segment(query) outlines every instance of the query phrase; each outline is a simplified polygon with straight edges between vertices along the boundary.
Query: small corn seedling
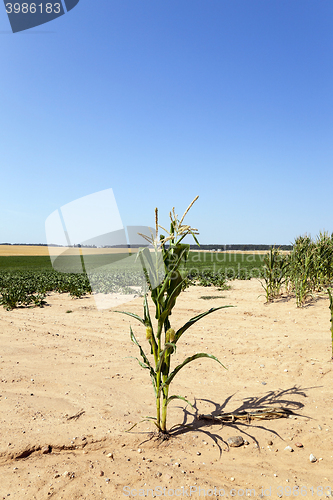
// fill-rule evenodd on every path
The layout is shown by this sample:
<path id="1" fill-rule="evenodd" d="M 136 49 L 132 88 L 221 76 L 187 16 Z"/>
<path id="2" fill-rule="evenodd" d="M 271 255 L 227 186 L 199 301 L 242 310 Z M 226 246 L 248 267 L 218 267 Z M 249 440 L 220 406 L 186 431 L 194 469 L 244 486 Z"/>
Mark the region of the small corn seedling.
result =
<path id="1" fill-rule="evenodd" d="M 332 295 L 331 290 L 332 289 L 328 288 L 328 292 L 330 301 L 330 305 L 329 305 L 331 316 L 330 320 L 331 324 L 331 332 L 332 350 L 332 360 L 333 358 L 333 299 Z"/>
<path id="2" fill-rule="evenodd" d="M 186 272 L 184 268 L 189 252 L 189 245 L 181 242 L 188 235 L 192 235 L 197 244 L 199 244 L 196 238 L 197 230 L 183 223 L 184 217 L 198 197 L 196 197 L 185 212 L 183 216 L 179 221 L 174 209 L 170 213 L 171 224 L 170 232 L 158 225 L 158 212 L 156 208 L 155 212 L 156 234 L 150 237 L 142 235 L 148 242 L 154 246 L 155 254 L 146 248 L 142 250 L 139 254 L 153 302 L 155 306 L 155 320 L 153 325 L 148 306 L 147 293 L 144 294 L 144 317 L 142 318 L 132 312 L 116 311 L 131 316 L 144 325 L 146 329 L 146 338 L 148 342 L 153 360 L 151 361 L 138 341 L 130 327 L 130 338 L 139 349 L 142 360 L 137 359 L 141 367 L 148 370 L 151 378 L 156 400 L 156 418 L 150 417 L 158 428 L 158 438 L 167 439 L 169 435 L 167 428 L 167 406 L 173 399 L 180 399 L 192 406 L 183 396 L 175 395 L 169 395 L 170 384 L 179 371 L 192 361 L 199 358 L 209 358 L 215 360 L 225 368 L 223 364 L 213 355 L 205 353 L 197 353 L 187 358 L 171 371 L 171 359 L 176 350 L 178 342 L 184 333 L 195 323 L 209 314 L 220 309 L 232 306 L 224 306 L 213 308 L 192 318 L 176 331 L 171 327 L 170 318 L 177 299 L 183 288 L 186 277 Z M 151 276 L 157 277 L 159 270 L 153 259 L 162 251 L 164 277 L 158 286 L 152 286 L 153 282 Z M 158 231 L 159 227 L 167 232 L 168 236 L 161 235 L 158 241 Z"/>

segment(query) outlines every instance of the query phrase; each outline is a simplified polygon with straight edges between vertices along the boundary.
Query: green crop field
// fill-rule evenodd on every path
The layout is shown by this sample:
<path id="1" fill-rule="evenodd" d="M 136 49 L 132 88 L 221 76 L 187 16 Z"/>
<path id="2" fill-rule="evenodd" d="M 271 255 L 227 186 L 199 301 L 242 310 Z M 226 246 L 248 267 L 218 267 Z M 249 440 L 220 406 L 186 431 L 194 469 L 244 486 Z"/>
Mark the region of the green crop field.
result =
<path id="1" fill-rule="evenodd" d="M 248 277 L 256 277 L 262 268 L 264 255 L 252 254 L 240 254 L 209 252 L 190 252 L 186 266 L 189 271 L 194 270 L 201 272 L 205 271 L 210 272 L 228 272 L 229 274 L 236 273 L 248 274 Z M 53 268 L 49 256 L 2 256 L 0 259 L 0 272 L 33 271 L 52 271 Z M 121 254 L 88 255 L 84 257 L 84 261 L 87 268 L 92 269 L 96 269 L 103 266 L 111 265 L 117 270 L 116 262 L 120 263 L 119 268 L 131 268 L 134 264 L 134 260 L 132 257 L 126 266 L 124 258 L 129 256 L 123 253 Z M 56 268 L 60 267 L 77 272 L 80 268 L 78 257 L 72 256 L 59 257 L 56 261 Z"/>
<path id="2" fill-rule="evenodd" d="M 80 256 L 61 256 L 56 259 L 53 267 L 49 256 L 0 256 L 0 302 L 5 308 L 10 309 L 18 306 L 43 305 L 48 292 L 70 293 L 74 297 L 80 297 L 85 294 L 93 292 L 108 293 L 134 293 L 133 287 L 143 287 L 144 280 L 141 265 L 135 254 L 129 258 L 127 254 L 117 254 L 85 255 L 82 262 Z M 228 254 L 209 252 L 190 252 L 185 268 L 188 277 L 187 282 L 188 286 L 196 284 L 207 286 L 225 287 L 227 280 L 256 278 L 261 276 L 263 267 L 263 255 L 253 254 Z M 87 272 L 82 272 L 82 263 Z"/>
<path id="3" fill-rule="evenodd" d="M 11 272 L 22 271 L 43 271 L 45 270 L 52 271 L 52 265 L 49 256 L 0 256 L 0 272 L 7 271 Z"/>
<path id="4" fill-rule="evenodd" d="M 222 274 L 231 279 L 235 278 L 244 279 L 249 279 L 252 277 L 259 277 L 262 270 L 264 255 L 255 254 L 255 253 L 246 254 L 230 253 L 208 252 L 190 252 L 186 266 L 189 271 L 196 270 L 200 273 L 201 272 L 217 273 Z"/>

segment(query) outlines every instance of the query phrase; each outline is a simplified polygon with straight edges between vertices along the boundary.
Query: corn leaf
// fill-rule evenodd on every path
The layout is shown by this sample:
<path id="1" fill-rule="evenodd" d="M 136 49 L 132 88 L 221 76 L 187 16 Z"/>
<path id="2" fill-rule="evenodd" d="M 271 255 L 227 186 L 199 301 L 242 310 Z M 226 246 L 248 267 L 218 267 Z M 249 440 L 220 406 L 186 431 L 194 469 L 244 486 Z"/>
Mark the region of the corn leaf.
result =
<path id="1" fill-rule="evenodd" d="M 147 294 L 145 294 L 144 301 L 144 323 L 147 327 L 148 326 L 152 327 L 151 319 L 149 309 L 147 298 Z"/>
<path id="2" fill-rule="evenodd" d="M 145 324 L 145 323 L 144 319 L 143 319 L 137 315 L 133 313 L 125 311 L 113 311 L 115 312 L 127 315 L 132 317 L 136 319 L 142 323 L 144 326 Z"/>
<path id="3" fill-rule="evenodd" d="M 192 231 L 191 234 L 193 237 L 197 245 L 200 247 L 199 241 L 197 239 L 194 233 Z"/>
<path id="4" fill-rule="evenodd" d="M 194 408 L 192 404 L 184 397 L 178 395 L 174 395 L 170 397 L 167 400 L 166 405 L 168 405 L 169 404 L 171 400 L 178 399 L 185 401 L 186 403 L 190 405 L 193 410 L 194 410 Z"/>
<path id="5" fill-rule="evenodd" d="M 185 359 L 182 363 L 175 368 L 165 381 L 160 387 L 161 390 L 164 387 L 169 385 L 177 373 L 185 366 L 189 363 L 196 359 L 205 357 L 208 358 L 212 359 L 218 362 L 222 366 L 226 369 L 227 369 L 216 357 L 207 353 L 198 353 L 194 355 Z"/>
<path id="6" fill-rule="evenodd" d="M 228 305 L 226 306 L 221 306 L 216 308 L 212 308 L 209 310 L 199 315 L 192 318 L 176 332 L 175 337 L 175 342 L 179 341 L 178 340 L 186 330 L 192 326 L 193 324 L 209 314 L 223 308 L 233 307 L 235 306 Z"/>
<path id="7" fill-rule="evenodd" d="M 148 368 L 150 372 L 151 380 L 152 378 L 155 394 L 156 392 L 156 374 L 147 357 L 142 348 L 138 342 L 133 332 L 131 327 L 130 326 L 131 341 L 132 339 L 133 343 L 139 347 L 141 357 L 143 358 L 145 364 L 141 363 L 138 359 L 140 365 L 144 368 Z"/>
<path id="8" fill-rule="evenodd" d="M 158 372 L 161 368 L 161 367 L 164 362 L 165 355 L 168 351 L 170 348 L 174 348 L 174 353 L 176 350 L 176 345 L 173 343 L 166 343 L 165 346 L 164 350 L 161 352 L 159 361 L 156 367 L 156 372 Z"/>

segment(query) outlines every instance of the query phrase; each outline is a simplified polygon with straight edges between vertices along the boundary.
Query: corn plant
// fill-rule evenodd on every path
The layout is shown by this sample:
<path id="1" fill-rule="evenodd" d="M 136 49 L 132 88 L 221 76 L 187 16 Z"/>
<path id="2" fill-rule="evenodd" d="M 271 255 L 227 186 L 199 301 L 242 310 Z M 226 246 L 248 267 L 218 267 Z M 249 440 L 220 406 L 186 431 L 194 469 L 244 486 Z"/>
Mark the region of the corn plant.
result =
<path id="1" fill-rule="evenodd" d="M 267 303 L 275 298 L 280 294 L 281 288 L 286 278 L 287 260 L 282 256 L 278 248 L 272 247 L 269 253 L 266 254 L 264 258 L 263 275 L 263 282 L 261 282 L 266 294 Z"/>
<path id="2" fill-rule="evenodd" d="M 293 250 L 288 257 L 287 274 L 287 289 L 289 293 L 294 293 L 295 295 L 297 308 L 298 307 L 302 306 L 306 298 L 311 295 L 315 287 L 315 276 L 314 263 L 315 245 L 309 236 L 306 235 L 296 238 L 293 246 Z"/>
<path id="3" fill-rule="evenodd" d="M 314 242 L 308 235 L 296 237 L 292 251 L 288 258 L 287 273 L 287 289 L 289 293 L 295 293 L 296 301 L 298 307 L 302 305 L 307 297 L 312 296 L 313 293 L 327 288 L 332 281 L 333 275 L 333 235 L 329 236 L 326 232 L 320 234 Z"/>
<path id="4" fill-rule="evenodd" d="M 318 238 L 317 236 L 315 244 L 314 261 L 314 285 L 317 291 L 321 291 L 325 287 L 327 287 L 331 283 L 333 276 L 333 261 L 332 257 L 333 253 L 333 233 L 330 237 L 327 232 L 320 232 Z"/>
<path id="5" fill-rule="evenodd" d="M 188 235 L 192 235 L 195 241 L 199 245 L 196 236 L 199 232 L 195 229 L 183 224 L 184 217 L 198 197 L 196 197 L 185 212 L 180 221 L 174 209 L 170 213 L 171 224 L 169 232 L 158 224 L 158 211 L 155 209 L 155 218 L 156 232 L 150 237 L 142 235 L 148 242 L 154 246 L 155 253 L 145 248 L 139 254 L 146 278 L 151 297 L 155 307 L 155 321 L 153 322 L 150 314 L 147 297 L 147 293 L 144 293 L 143 318 L 131 312 L 117 311 L 135 318 L 146 328 L 146 338 L 150 351 L 150 359 L 130 328 L 130 338 L 139 349 L 142 360 L 137 359 L 141 367 L 148 370 L 151 378 L 155 396 L 156 408 L 156 417 L 146 417 L 152 418 L 158 429 L 158 436 L 163 439 L 167 438 L 169 434 L 167 430 L 167 408 L 170 402 L 175 399 L 180 399 L 191 405 L 182 395 L 169 395 L 170 384 L 181 369 L 194 360 L 200 358 L 209 358 L 215 360 L 225 368 L 223 364 L 213 355 L 205 353 L 197 353 L 187 358 L 180 364 L 171 370 L 171 359 L 176 350 L 178 342 L 184 333 L 196 322 L 213 312 L 228 306 L 213 308 L 190 319 L 182 326 L 176 330 L 171 325 L 170 318 L 177 299 L 182 290 L 187 276 L 185 264 L 189 254 L 190 246 L 181 242 Z M 164 277 L 158 286 L 154 286 L 152 276 L 156 278 L 161 269 L 156 265 L 158 252 L 162 252 Z M 158 240 L 159 227 L 166 232 L 167 236 L 161 235 Z"/>
<path id="6" fill-rule="evenodd" d="M 331 332 L 332 350 L 332 360 L 333 358 L 333 299 L 332 295 L 331 290 L 332 289 L 328 288 L 328 291 L 330 303 L 329 307 L 330 309 L 331 316 L 330 320 L 331 324 Z"/>

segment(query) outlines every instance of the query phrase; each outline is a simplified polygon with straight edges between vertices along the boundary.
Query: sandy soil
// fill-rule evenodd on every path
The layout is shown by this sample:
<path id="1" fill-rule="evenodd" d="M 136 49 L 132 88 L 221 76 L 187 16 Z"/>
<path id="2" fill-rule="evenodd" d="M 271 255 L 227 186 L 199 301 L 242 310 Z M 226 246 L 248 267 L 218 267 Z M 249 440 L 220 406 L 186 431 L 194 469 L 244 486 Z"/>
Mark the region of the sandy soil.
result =
<path id="1" fill-rule="evenodd" d="M 61 254 L 66 251 L 66 255 L 80 255 L 80 249 L 78 248 L 54 247 L 27 245 L 0 245 L 0 256 L 56 256 Z M 84 255 L 99 254 L 129 253 L 127 248 L 98 248 L 94 249 L 90 248 L 83 248 L 81 250 Z M 257 250 L 253 251 L 246 251 L 237 250 L 233 251 L 218 252 L 224 254 L 230 254 L 263 255 L 267 253 L 267 251 L 261 251 Z M 198 249 L 197 252 L 216 253 L 209 250 L 202 250 Z M 132 248 L 131 252 L 137 252 L 138 248 Z M 290 253 L 287 251 L 280 251 L 283 254 Z"/>
<path id="2" fill-rule="evenodd" d="M 124 253 L 128 253 L 128 249 L 124 248 L 82 248 L 54 247 L 27 245 L 0 245 L 0 256 L 56 256 L 60 255 L 66 251 L 66 255 L 80 255 L 81 253 L 84 255 Z M 136 253 L 137 249 L 131 249 L 131 253 L 132 252 Z"/>
<path id="3" fill-rule="evenodd" d="M 145 346 L 145 330 L 133 319 L 110 310 L 96 310 L 93 297 L 73 300 L 66 295 L 51 294 L 44 309 L 22 308 L 10 312 L 0 309 L 1 352 L 0 357 L 0 398 L 1 420 L 0 449 L 0 499 L 114 499 L 146 497 L 172 498 L 183 497 L 199 498 L 214 497 L 214 491 L 224 497 L 245 496 L 254 498 L 288 496 L 290 488 L 301 496 L 320 498 L 323 486 L 324 497 L 333 483 L 332 451 L 333 437 L 333 389 L 328 299 L 321 298 L 301 309 L 297 309 L 293 300 L 282 299 L 266 306 L 259 281 L 234 281 L 230 290 L 221 292 L 213 288 L 193 287 L 183 293 L 172 316 L 173 324 L 177 329 L 189 318 L 211 307 L 227 304 L 237 306 L 215 312 L 194 325 L 179 341 L 175 363 L 196 352 L 214 353 L 229 369 L 224 369 L 213 360 L 200 359 L 187 366 L 174 380 L 171 393 L 186 396 L 195 406 L 195 410 L 178 400 L 170 403 L 168 425 L 193 424 L 177 431 L 169 441 L 161 444 L 149 439 L 149 432 L 155 429 L 152 423 L 143 422 L 130 432 L 126 430 L 147 415 L 155 416 L 154 399 L 149 376 L 131 356 L 138 356 L 137 348 L 129 339 L 129 324 Z M 263 407 L 268 405 L 285 407 L 295 412 L 291 417 L 273 420 L 236 421 L 223 425 L 197 419 L 197 415 Z M 142 298 L 122 305 L 122 309 L 142 314 Z M 230 436 L 241 436 L 250 443 L 236 448 L 226 446 Z M 310 453 L 317 457 L 316 463 L 310 463 Z M 203 300 L 208 294 L 216 299 Z M 284 450 L 289 445 L 294 451 Z"/>

